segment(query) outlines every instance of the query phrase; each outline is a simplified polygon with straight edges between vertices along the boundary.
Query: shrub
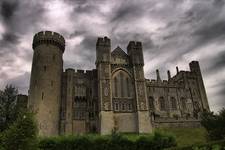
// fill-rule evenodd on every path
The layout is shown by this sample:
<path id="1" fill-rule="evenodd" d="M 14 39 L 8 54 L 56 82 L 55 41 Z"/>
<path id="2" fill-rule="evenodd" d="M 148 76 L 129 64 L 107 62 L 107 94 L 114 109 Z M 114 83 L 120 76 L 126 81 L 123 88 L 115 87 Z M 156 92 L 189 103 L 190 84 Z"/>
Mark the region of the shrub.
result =
<path id="1" fill-rule="evenodd" d="M 18 92 L 17 88 L 12 85 L 6 85 L 5 90 L 1 92 L 0 90 L 0 132 L 2 132 L 8 128 L 9 126 L 13 124 L 13 123 L 17 118 L 16 101 L 16 99 Z"/>
<path id="2" fill-rule="evenodd" d="M 201 123 L 203 127 L 207 130 L 207 132 L 209 139 L 214 140 L 216 140 L 225 139 L 225 110 L 224 108 L 218 113 L 220 114 L 215 114 L 212 112 L 203 112 L 201 116 Z"/>
<path id="3" fill-rule="evenodd" d="M 176 141 L 174 136 L 160 132 L 155 132 L 155 133 L 152 137 L 151 135 L 147 136 L 141 136 L 137 141 L 137 149 L 140 150 L 159 150 L 164 148 L 168 148 L 174 146 L 176 146 Z"/>
<path id="4" fill-rule="evenodd" d="M 79 150 L 158 150 L 176 145 L 176 142 L 174 137 L 170 135 L 166 135 L 161 133 L 156 132 L 155 134 L 145 135 L 141 135 L 135 140 L 131 140 L 122 134 L 119 134 L 115 133 L 111 135 L 103 136 L 96 135 L 94 136 L 87 135 L 79 136 L 81 135 L 73 136 L 67 136 L 51 137 L 47 137 L 40 139 L 39 146 L 40 149 L 47 150 L 74 150 L 72 149 Z"/>
<path id="5" fill-rule="evenodd" d="M 112 134 L 110 139 L 109 137 L 109 139 L 107 145 L 107 150 L 123 150 L 127 149 L 131 150 L 135 148 L 135 146 L 134 142 L 133 142 L 129 140 L 123 136 L 121 135 L 123 134 Z"/>
<path id="6" fill-rule="evenodd" d="M 224 150 L 225 148 L 225 140 L 221 140 L 219 141 L 215 141 L 204 144 L 197 144 L 189 146 L 181 147 L 170 148 L 166 150 Z"/>
<path id="7" fill-rule="evenodd" d="M 33 150 L 37 148 L 36 146 L 37 142 L 37 130 L 36 123 L 34 120 L 33 114 L 29 113 L 23 113 L 25 114 L 20 114 L 20 115 L 14 123 L 10 126 L 9 125 L 9 129 L 8 129 L 3 132 L 2 139 L 2 147 L 8 150 Z"/>

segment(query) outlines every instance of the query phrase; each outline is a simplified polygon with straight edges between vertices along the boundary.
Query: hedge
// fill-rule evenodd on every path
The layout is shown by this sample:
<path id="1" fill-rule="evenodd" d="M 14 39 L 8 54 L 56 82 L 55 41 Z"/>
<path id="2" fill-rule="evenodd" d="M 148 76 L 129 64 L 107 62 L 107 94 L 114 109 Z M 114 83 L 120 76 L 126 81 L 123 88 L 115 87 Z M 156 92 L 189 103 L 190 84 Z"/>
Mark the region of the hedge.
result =
<path id="1" fill-rule="evenodd" d="M 189 146 L 181 147 L 173 147 L 166 150 L 225 150 L 225 140 L 221 140 L 219 141 L 215 141 L 203 144 L 197 144 Z"/>
<path id="2" fill-rule="evenodd" d="M 176 142 L 175 139 L 172 135 L 168 135 L 156 132 L 156 133 L 149 135 L 140 135 L 136 140 L 132 140 L 121 134 L 114 134 L 106 136 L 92 135 L 85 135 L 69 136 L 49 137 L 41 138 L 39 142 L 39 148 L 42 150 L 158 150 L 171 147 L 176 146 Z"/>

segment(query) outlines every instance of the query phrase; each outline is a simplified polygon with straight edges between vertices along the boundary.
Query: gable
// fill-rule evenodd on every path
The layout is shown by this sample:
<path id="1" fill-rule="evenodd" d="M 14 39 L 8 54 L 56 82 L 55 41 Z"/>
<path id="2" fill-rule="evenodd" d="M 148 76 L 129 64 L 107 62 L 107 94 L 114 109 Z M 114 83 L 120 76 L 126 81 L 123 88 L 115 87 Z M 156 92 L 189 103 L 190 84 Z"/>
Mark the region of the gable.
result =
<path id="1" fill-rule="evenodd" d="M 114 49 L 111 53 L 112 56 L 117 57 L 124 57 L 125 58 L 129 56 L 118 46 L 118 47 Z"/>
<path id="2" fill-rule="evenodd" d="M 127 54 L 119 47 L 118 47 L 111 52 L 112 62 L 114 64 L 128 64 L 129 62 L 129 58 Z"/>

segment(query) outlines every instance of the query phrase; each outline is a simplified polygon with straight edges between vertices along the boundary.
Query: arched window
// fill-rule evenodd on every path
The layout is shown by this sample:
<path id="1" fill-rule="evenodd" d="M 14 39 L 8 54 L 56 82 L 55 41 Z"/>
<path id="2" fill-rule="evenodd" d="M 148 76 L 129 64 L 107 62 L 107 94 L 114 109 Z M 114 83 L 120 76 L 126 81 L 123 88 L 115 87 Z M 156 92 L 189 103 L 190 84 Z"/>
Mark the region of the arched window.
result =
<path id="1" fill-rule="evenodd" d="M 186 110 L 187 109 L 186 104 L 186 100 L 183 96 L 181 99 L 181 105 L 183 110 Z"/>
<path id="2" fill-rule="evenodd" d="M 172 96 L 170 100 L 171 104 L 171 108 L 174 110 L 177 110 L 177 106 L 176 99 L 173 97 Z"/>
<path id="3" fill-rule="evenodd" d="M 113 86 L 112 84 L 113 90 L 113 96 L 116 97 L 120 98 L 125 97 L 130 97 L 132 96 L 131 92 L 133 91 L 130 91 L 134 88 L 132 88 L 133 84 L 132 86 L 131 82 L 132 84 L 130 76 L 124 71 L 121 70 L 117 72 L 113 75 L 112 79 L 113 81 Z"/>
<path id="4" fill-rule="evenodd" d="M 154 105 L 154 98 L 153 97 L 149 97 L 149 109 L 153 110 L 155 108 Z"/>
<path id="5" fill-rule="evenodd" d="M 165 101 L 163 97 L 160 97 L 159 100 L 160 106 L 160 110 L 164 110 L 162 111 L 166 110 L 166 106 Z"/>

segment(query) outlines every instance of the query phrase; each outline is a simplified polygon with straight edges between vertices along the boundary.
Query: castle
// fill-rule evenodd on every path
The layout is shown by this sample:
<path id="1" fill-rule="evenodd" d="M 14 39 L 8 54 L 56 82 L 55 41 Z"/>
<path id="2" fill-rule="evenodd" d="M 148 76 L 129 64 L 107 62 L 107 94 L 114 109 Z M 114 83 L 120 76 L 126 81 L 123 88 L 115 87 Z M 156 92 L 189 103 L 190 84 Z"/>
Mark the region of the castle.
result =
<path id="1" fill-rule="evenodd" d="M 113 131 L 122 132 L 149 133 L 155 128 L 162 127 L 199 126 L 199 114 L 204 110 L 209 111 L 209 106 L 199 64 L 196 60 L 189 63 L 190 71 L 179 71 L 177 67 L 177 74 L 172 78 L 168 70 L 168 80 L 161 80 L 160 75 L 158 70 L 156 70 L 157 76 L 157 80 L 150 80 L 145 78 L 143 69 L 144 63 L 142 46 L 141 42 L 130 41 L 127 47 L 127 54 L 119 46 L 111 52 L 111 43 L 110 39 L 106 37 L 97 39 L 96 46 L 96 69 L 90 70 L 77 70 L 70 68 L 63 70 L 63 55 L 65 48 L 65 40 L 60 34 L 49 31 L 36 33 L 33 39 L 33 59 L 29 91 L 28 94 L 28 107 L 35 112 L 38 123 L 39 135 L 49 136 L 63 134 L 75 134 L 96 132 L 102 134 L 109 134 Z"/>

